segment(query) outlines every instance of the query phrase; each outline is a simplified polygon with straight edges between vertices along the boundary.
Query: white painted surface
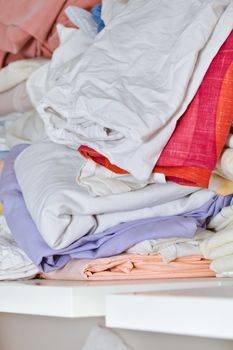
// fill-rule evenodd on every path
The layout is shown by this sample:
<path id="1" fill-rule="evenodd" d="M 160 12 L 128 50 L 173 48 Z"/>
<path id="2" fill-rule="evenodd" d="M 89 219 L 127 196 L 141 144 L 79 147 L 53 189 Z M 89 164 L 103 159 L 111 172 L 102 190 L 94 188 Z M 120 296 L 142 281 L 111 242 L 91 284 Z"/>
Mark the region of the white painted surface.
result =
<path id="1" fill-rule="evenodd" d="M 0 282 L 0 312 L 50 316 L 69 317 L 95 317 L 105 315 L 105 298 L 107 294 L 118 293 L 136 292 L 141 291 L 155 291 L 181 289 L 193 288 L 197 288 L 201 286 L 217 286 L 227 282 L 227 280 L 211 278 L 207 279 L 185 279 L 153 280 L 101 282 L 75 282 L 55 281 L 35 280 L 18 282 Z"/>
<path id="2" fill-rule="evenodd" d="M 219 282 L 218 286 L 207 286 L 204 281 L 200 284 L 200 288 L 192 288 L 192 285 L 187 289 L 182 289 L 162 291 L 126 293 L 120 294 L 108 295 L 106 299 L 106 324 L 110 327 L 175 334 L 179 334 L 222 339 L 233 339 L 233 279 L 226 279 Z"/>
<path id="3" fill-rule="evenodd" d="M 149 319 L 158 317 L 158 310 L 154 308 L 153 302 L 148 304 L 147 312 L 135 311 L 135 297 L 139 297 L 141 292 L 141 297 L 153 296 L 155 291 L 165 297 L 171 294 L 172 297 L 179 298 L 179 292 L 189 295 L 190 291 L 198 291 L 202 287 L 202 291 L 210 289 L 217 290 L 233 284 L 232 280 L 211 278 L 213 279 L 196 279 L 143 281 L 93 282 L 80 282 L 46 281 L 38 280 L 19 282 L 0 282 L 0 350 L 49 350 L 53 349 L 60 350 L 80 350 L 88 334 L 93 326 L 97 324 L 104 324 L 105 320 L 103 316 L 105 312 L 104 302 L 107 294 L 125 293 L 107 297 L 113 308 L 112 321 L 116 315 L 116 309 L 120 307 L 117 320 L 121 323 L 125 320 L 127 328 L 135 329 L 135 322 L 140 319 L 145 322 L 149 312 Z M 228 350 L 233 349 L 233 341 L 227 340 L 165 334 L 153 332 L 118 329 L 113 330 L 118 333 L 133 350 L 152 350 L 156 349 L 165 350 L 172 348 L 195 350 L 198 348 L 208 350 Z M 171 310 L 168 315 L 171 320 L 181 319 L 179 313 L 174 314 Z M 118 303 L 120 297 L 130 296 L 129 303 Z M 224 309 L 218 321 L 224 325 Z M 109 304 L 107 310 L 107 323 L 109 320 Z M 202 312 L 199 308 L 199 321 Z M 118 323 L 113 327 L 121 327 Z M 173 295 L 178 288 L 178 294 Z M 133 310 L 128 311 L 133 305 Z M 215 311 L 215 317 L 219 316 Z M 132 317 L 130 323 L 128 317 Z M 147 295 L 144 291 L 150 292 Z"/>

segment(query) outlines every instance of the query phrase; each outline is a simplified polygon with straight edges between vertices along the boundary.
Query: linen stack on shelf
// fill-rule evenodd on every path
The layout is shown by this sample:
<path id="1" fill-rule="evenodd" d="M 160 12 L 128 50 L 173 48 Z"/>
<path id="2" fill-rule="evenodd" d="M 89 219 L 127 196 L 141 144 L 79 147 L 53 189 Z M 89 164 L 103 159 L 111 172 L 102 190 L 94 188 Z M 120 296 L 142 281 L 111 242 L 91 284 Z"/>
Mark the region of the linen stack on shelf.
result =
<path id="1" fill-rule="evenodd" d="M 92 1 L 70 0 L 56 1 L 50 0 L 37 6 L 36 0 L 28 1 L 7 19 L 7 4 L 2 4 L 4 10 L 0 17 L 6 32 L 15 34 L 0 40 L 1 65 L 0 74 L 0 114 L 7 118 L 15 118 L 3 133 L 7 154 L 4 163 L 0 183 L 0 199 L 3 205 L 1 249 L 11 246 L 0 257 L 0 279 L 33 278 L 37 276 L 48 279 L 91 280 L 165 278 L 225 276 L 233 276 L 233 232 L 230 225 L 233 220 L 233 171 L 231 166 L 233 153 L 231 129 L 233 117 L 233 1 L 212 0 L 198 1 L 116 0 Z M 49 21 L 41 25 L 45 16 Z"/>

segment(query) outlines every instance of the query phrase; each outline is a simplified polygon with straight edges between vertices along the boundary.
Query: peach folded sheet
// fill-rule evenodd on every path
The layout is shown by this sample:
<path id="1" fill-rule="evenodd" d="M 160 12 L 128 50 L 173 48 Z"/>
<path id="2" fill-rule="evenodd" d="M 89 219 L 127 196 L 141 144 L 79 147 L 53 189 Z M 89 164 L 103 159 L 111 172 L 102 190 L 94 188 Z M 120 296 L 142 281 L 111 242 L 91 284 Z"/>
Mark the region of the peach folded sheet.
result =
<path id="1" fill-rule="evenodd" d="M 164 262 L 159 254 L 155 255 L 123 254 L 107 258 L 103 258 L 92 260 L 84 260 L 74 259 L 67 263 L 63 268 L 47 273 L 43 273 L 39 276 L 44 279 L 63 280 L 113 280 L 136 279 L 176 278 L 214 277 L 215 273 L 209 269 L 210 261 L 201 256 L 190 256 L 182 257 L 168 263 Z"/>

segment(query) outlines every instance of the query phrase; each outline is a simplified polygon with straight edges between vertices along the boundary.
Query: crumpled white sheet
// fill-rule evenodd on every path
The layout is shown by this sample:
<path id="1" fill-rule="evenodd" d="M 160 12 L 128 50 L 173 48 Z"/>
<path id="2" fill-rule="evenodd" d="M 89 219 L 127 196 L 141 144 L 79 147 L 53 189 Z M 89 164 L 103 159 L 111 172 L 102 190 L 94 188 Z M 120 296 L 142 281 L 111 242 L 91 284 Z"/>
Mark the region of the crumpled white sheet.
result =
<path id="1" fill-rule="evenodd" d="M 179 243 L 171 245 L 160 250 L 159 252 L 162 257 L 164 261 L 168 263 L 173 261 L 177 258 L 181 257 L 190 256 L 201 255 L 199 244 L 196 242 L 195 244 L 185 243 Z"/>
<path id="2" fill-rule="evenodd" d="M 194 96 L 212 60 L 233 28 L 233 4 L 231 0 L 192 0 L 188 1 L 152 0 L 135 0 L 127 3 L 120 12 L 97 36 L 94 42 L 77 63 L 38 104 L 37 109 L 44 121 L 47 133 L 54 142 L 66 144 L 75 148 L 81 143 L 92 147 L 107 157 L 111 162 L 128 171 L 139 180 L 147 180 L 161 152 L 171 135 L 179 118 L 183 113 Z"/>
<path id="3" fill-rule="evenodd" d="M 0 216 L 0 280 L 6 280 L 27 279 L 34 278 L 37 273 L 38 273 L 38 269 L 18 246 L 14 240 L 5 220 L 4 216 Z"/>
<path id="4" fill-rule="evenodd" d="M 217 232 L 207 239 L 204 240 L 201 244 L 201 250 L 204 256 L 213 260 L 229 255 L 233 255 L 233 229 L 228 229 L 230 230 L 225 230 Z"/>
<path id="5" fill-rule="evenodd" d="M 118 15 L 119 15 L 122 10 L 124 10 L 124 7 L 128 4 L 129 0 L 103 0 L 102 3 L 101 13 L 101 17 L 105 24 L 106 27 L 110 22 L 113 19 Z"/>
<path id="6" fill-rule="evenodd" d="M 117 334 L 110 330 L 101 326 L 96 325 L 93 329 L 92 329 L 85 342 L 85 343 L 81 349 L 82 350 L 129 350 L 132 348 L 129 348 Z"/>
<path id="7" fill-rule="evenodd" d="M 93 42 L 93 37 L 84 33 L 81 29 L 71 28 L 67 28 L 61 24 L 57 24 L 57 30 L 59 35 L 60 43 L 57 49 L 53 53 L 51 60 L 33 73 L 27 81 L 27 90 L 34 107 L 36 107 L 42 97 L 46 95 L 50 89 L 57 85 L 59 79 L 70 71 L 78 61 L 82 55 Z"/>
<path id="8" fill-rule="evenodd" d="M 89 46 L 93 39 L 86 36 L 79 29 L 73 28 L 67 28 L 62 25 L 58 24 L 57 28 L 60 40 L 60 44 L 53 54 L 52 60 L 25 60 L 29 62 L 24 62 L 12 66 L 7 73 L 13 76 L 14 72 L 17 79 L 24 79 L 28 78 L 26 85 L 28 94 L 32 103 L 35 107 L 38 102 L 56 83 L 59 77 L 69 69 L 72 65 L 72 60 L 77 57 Z M 43 121 L 35 110 L 32 109 L 26 113 L 21 114 L 18 119 L 9 126 L 6 130 L 6 140 L 7 144 L 10 148 L 19 143 L 32 143 L 44 139 L 46 135 Z"/>
<path id="9" fill-rule="evenodd" d="M 211 264 L 210 263 L 210 268 L 217 273 L 222 273 L 226 272 L 233 271 L 233 205 L 224 208 L 215 217 L 211 219 L 207 227 L 211 229 L 216 232 L 210 237 L 201 242 L 200 247 L 202 253 L 205 257 L 213 260 Z"/>
<path id="10" fill-rule="evenodd" d="M 160 184 L 152 184 L 136 191 L 99 197 L 94 197 L 89 194 L 87 189 L 77 184 L 75 180 L 77 174 L 86 161 L 78 152 L 65 146 L 49 142 L 39 142 L 31 145 L 18 156 L 15 162 L 16 176 L 22 191 L 27 207 L 41 234 L 47 243 L 55 249 L 64 248 L 87 233 L 100 232 L 121 222 L 156 216 L 174 215 L 185 211 L 199 207 L 213 197 L 214 193 L 208 190 L 202 190 L 198 188 L 178 185 L 174 183 Z M 193 192 L 193 197 L 189 195 Z"/>
<path id="11" fill-rule="evenodd" d="M 75 24 L 82 32 L 88 36 L 93 38 L 94 39 L 97 34 L 97 25 L 93 18 L 91 13 L 88 11 L 84 9 L 78 7 L 72 6 L 68 6 L 65 10 L 65 12 L 67 16 L 73 24 Z"/>
<path id="12" fill-rule="evenodd" d="M 206 230 L 201 230 L 191 239 L 175 237 L 166 239 L 147 240 L 140 242 L 129 248 L 126 252 L 129 253 L 145 255 L 154 255 L 159 253 L 162 257 L 164 261 L 169 262 L 174 260 L 179 257 L 194 255 L 201 255 L 200 244 L 203 240 L 213 236 L 213 232 Z"/>
<path id="13" fill-rule="evenodd" d="M 15 74 L 17 79 L 28 79 L 26 83 L 27 92 L 34 107 L 36 106 L 39 101 L 57 82 L 61 75 L 66 73 L 72 66 L 72 60 L 77 59 L 89 46 L 93 39 L 82 33 L 81 30 L 74 28 L 67 28 L 62 25 L 58 24 L 57 29 L 59 34 L 60 44 L 58 48 L 54 52 L 51 60 L 25 60 L 29 62 L 24 62 L 10 66 L 9 69 L 4 76 L 12 75 L 13 80 L 13 73 Z M 46 135 L 43 121 L 35 110 L 30 110 L 29 112 L 19 115 L 19 118 L 6 129 L 6 142 L 8 147 L 12 147 L 20 143 L 32 143 L 46 138 Z"/>
<path id="14" fill-rule="evenodd" d="M 164 174 L 157 173 L 153 174 L 149 180 L 143 182 L 136 179 L 130 174 L 117 174 L 98 164 L 89 159 L 84 163 L 81 169 L 76 178 L 78 184 L 87 188 L 91 196 L 103 196 L 113 194 L 117 194 L 124 193 L 137 190 L 145 187 L 151 183 L 161 183 L 165 184 L 166 180 Z"/>

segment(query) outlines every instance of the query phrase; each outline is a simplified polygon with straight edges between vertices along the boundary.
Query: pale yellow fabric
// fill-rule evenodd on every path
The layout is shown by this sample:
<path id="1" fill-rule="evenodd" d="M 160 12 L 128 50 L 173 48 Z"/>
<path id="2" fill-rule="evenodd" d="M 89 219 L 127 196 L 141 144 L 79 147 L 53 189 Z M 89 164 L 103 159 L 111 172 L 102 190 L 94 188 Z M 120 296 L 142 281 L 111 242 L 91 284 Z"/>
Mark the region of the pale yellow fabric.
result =
<path id="1" fill-rule="evenodd" d="M 2 203 L 0 201 L 0 214 L 1 216 L 4 212 L 4 208 Z"/>
<path id="2" fill-rule="evenodd" d="M 227 179 L 213 172 L 211 175 L 208 188 L 212 191 L 216 192 L 219 195 L 225 196 L 228 195 L 233 194 L 233 181 Z"/>

